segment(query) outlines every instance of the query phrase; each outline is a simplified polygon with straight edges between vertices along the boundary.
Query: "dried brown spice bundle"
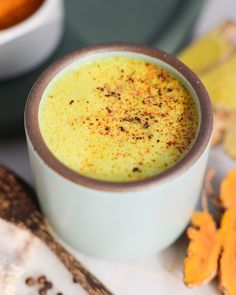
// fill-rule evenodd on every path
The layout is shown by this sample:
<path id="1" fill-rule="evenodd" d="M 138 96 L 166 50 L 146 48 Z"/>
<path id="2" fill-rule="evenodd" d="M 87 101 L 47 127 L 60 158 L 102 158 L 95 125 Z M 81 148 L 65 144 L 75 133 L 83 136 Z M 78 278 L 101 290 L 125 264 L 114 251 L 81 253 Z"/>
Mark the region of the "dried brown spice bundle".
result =
<path id="1" fill-rule="evenodd" d="M 37 205 L 36 198 L 31 188 L 22 180 L 6 167 L 0 165 L 0 218 L 1 218 L 20 227 L 28 229 L 37 237 L 47 245 L 76 279 L 87 292 L 92 295 L 111 295 L 112 293 L 95 277 L 87 270 L 85 266 L 75 259 L 75 257 L 71 254 L 57 242 L 48 229 L 47 224 Z"/>

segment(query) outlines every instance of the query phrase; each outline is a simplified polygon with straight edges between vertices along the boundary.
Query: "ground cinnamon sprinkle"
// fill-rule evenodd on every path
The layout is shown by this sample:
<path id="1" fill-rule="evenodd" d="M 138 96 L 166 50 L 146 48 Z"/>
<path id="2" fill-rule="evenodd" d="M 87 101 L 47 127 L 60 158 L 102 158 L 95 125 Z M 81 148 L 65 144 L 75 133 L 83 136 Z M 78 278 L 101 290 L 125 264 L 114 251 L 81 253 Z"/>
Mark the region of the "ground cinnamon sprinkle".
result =
<path id="1" fill-rule="evenodd" d="M 3 30 L 13 26 L 23 21 L 33 14 L 36 10 L 40 7 L 44 0 L 1 0 L 0 3 L 0 30 Z"/>

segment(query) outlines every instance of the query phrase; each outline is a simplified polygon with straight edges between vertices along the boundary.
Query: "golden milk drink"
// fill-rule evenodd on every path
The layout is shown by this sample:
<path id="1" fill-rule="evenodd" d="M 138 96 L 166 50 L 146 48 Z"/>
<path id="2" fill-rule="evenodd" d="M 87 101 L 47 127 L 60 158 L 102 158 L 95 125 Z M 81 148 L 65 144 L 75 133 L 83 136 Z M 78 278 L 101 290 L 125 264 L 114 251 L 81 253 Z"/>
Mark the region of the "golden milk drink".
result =
<path id="1" fill-rule="evenodd" d="M 187 153 L 194 141 L 198 128 L 199 118 L 196 104 L 191 94 L 181 82 L 172 74 L 160 66 L 152 64 L 143 60 L 122 56 L 112 56 L 84 62 L 68 71 L 63 72 L 50 83 L 41 101 L 39 112 L 39 122 L 41 133 L 46 144 L 55 157 L 65 165 L 78 173 L 91 178 L 113 182 L 127 182 L 141 180 L 159 174 L 172 166 Z"/>

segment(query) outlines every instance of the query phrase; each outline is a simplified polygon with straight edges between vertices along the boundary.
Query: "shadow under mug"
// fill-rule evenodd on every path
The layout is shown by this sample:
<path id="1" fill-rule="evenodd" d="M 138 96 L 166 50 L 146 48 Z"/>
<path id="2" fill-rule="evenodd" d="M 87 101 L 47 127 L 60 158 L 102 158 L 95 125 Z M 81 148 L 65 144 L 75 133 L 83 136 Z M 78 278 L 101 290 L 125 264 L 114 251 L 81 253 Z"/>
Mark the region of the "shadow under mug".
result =
<path id="1" fill-rule="evenodd" d="M 175 58 L 157 49 L 138 45 L 122 43 L 118 44 L 92 46 L 73 53 L 52 64 L 39 78 L 34 85 L 29 95 L 25 111 L 25 127 L 30 158 L 37 192 L 42 209 L 49 222 L 59 237 L 75 248 L 90 255 L 101 258 L 118 259 L 132 259 L 152 254 L 165 248 L 175 241 L 183 231 L 187 225 L 198 200 L 206 166 L 213 123 L 213 115 L 211 103 L 205 88 L 194 73 L 188 68 Z M 54 157 L 46 145 L 40 132 L 38 120 L 38 109 L 45 90 L 54 77 L 80 63 L 98 58 L 116 55 L 123 55 L 141 59 L 163 67 L 175 75 L 188 89 L 195 100 L 199 110 L 199 130 L 191 149 L 172 167 L 160 174 L 144 180 L 125 183 L 117 183 L 98 180 L 83 176 L 71 170 Z"/>

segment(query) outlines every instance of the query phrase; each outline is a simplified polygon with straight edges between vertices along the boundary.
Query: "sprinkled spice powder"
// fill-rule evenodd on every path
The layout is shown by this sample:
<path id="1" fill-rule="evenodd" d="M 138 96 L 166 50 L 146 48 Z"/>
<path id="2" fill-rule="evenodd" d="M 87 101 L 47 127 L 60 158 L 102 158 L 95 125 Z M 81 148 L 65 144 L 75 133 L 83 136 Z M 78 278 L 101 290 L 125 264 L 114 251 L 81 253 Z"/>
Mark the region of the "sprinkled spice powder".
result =
<path id="1" fill-rule="evenodd" d="M 123 56 L 105 58 L 84 63 L 56 77 L 47 89 L 41 102 L 39 112 L 39 123 L 41 132 L 46 143 L 54 155 L 67 166 L 75 171 L 92 178 L 111 181 L 132 181 L 146 178 L 160 173 L 172 166 L 187 152 L 192 144 L 197 132 L 199 119 L 196 105 L 191 95 L 184 85 L 174 76 L 161 67 L 144 61 Z"/>

